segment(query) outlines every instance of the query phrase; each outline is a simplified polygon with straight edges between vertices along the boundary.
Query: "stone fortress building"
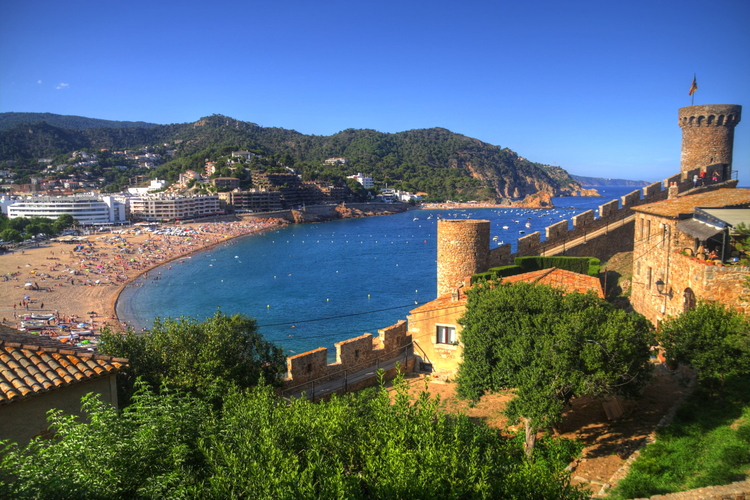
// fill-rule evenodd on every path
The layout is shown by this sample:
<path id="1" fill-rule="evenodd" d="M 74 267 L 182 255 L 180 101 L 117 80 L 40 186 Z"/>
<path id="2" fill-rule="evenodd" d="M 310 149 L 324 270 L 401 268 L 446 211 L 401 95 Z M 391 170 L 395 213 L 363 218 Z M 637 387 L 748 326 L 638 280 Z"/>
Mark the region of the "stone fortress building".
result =
<path id="1" fill-rule="evenodd" d="M 325 350 L 321 349 L 290 358 L 286 386 L 291 392 L 310 383 L 343 376 L 373 359 L 401 357 L 407 347 L 420 361 L 413 366 L 430 365 L 434 376 L 451 377 L 461 360 L 460 326 L 458 321 L 465 311 L 467 278 L 493 267 L 512 264 L 515 257 L 560 255 L 597 257 L 605 262 L 618 252 L 633 252 L 633 276 L 631 304 L 655 324 L 666 316 L 678 314 L 701 300 L 719 301 L 742 311 L 749 311 L 750 294 L 744 294 L 741 288 L 746 277 L 750 277 L 750 268 L 737 265 L 722 265 L 722 258 L 712 262 L 698 254 L 700 248 L 717 248 L 727 263 L 732 259 L 731 241 L 733 228 L 742 220 L 750 221 L 750 189 L 736 189 L 737 181 L 732 170 L 734 128 L 741 120 L 741 105 L 704 105 L 679 109 L 679 125 L 683 131 L 680 173 L 603 204 L 595 211 L 591 210 L 545 228 L 544 233 L 535 232 L 518 239 L 515 253 L 509 243 L 491 249 L 490 222 L 485 220 L 442 220 L 438 221 L 437 298 L 410 311 L 407 324 L 400 322 L 381 331 L 381 338 L 398 332 L 398 342 L 389 342 L 366 335 L 337 344 L 354 350 L 347 357 L 337 353 L 337 362 L 328 365 Z M 507 280 L 545 283 L 571 291 L 593 291 L 602 297 L 599 279 L 560 270 L 515 275 Z M 707 184 L 695 187 L 693 177 L 707 172 Z"/>

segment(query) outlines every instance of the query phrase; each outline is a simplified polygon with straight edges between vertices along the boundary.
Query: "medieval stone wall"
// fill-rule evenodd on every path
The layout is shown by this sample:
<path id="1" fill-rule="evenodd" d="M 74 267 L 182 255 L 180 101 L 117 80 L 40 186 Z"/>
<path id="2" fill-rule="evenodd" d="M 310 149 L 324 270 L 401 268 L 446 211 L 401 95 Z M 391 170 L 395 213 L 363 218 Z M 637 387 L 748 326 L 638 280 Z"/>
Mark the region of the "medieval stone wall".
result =
<path id="1" fill-rule="evenodd" d="M 336 343 L 336 359 L 334 363 L 328 364 L 328 349 L 323 347 L 293 356 L 287 357 L 287 372 L 284 385 L 285 389 L 290 389 L 309 382 L 323 383 L 343 376 L 345 370 L 359 370 L 404 354 L 404 349 L 411 344 L 411 337 L 408 332 L 406 321 L 402 320 L 394 325 L 379 330 L 379 335 L 376 339 L 369 333 Z"/>

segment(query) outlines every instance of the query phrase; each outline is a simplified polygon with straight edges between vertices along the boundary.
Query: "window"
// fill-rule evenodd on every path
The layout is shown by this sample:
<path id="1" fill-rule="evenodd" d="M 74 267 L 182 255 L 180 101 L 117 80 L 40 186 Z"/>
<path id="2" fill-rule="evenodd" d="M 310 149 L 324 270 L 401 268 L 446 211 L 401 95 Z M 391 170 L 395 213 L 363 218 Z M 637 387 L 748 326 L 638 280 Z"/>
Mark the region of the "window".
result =
<path id="1" fill-rule="evenodd" d="M 647 269 L 647 289 L 650 290 L 652 286 L 652 269 L 653 268 L 649 267 Z"/>
<path id="2" fill-rule="evenodd" d="M 646 233 L 645 238 L 647 242 L 650 241 L 651 231 L 651 220 L 648 220 L 646 223 Z"/>
<path id="3" fill-rule="evenodd" d="M 436 325 L 436 331 L 437 329 L 436 341 L 437 343 L 446 344 L 454 344 L 456 341 L 456 331 L 455 326 Z"/>

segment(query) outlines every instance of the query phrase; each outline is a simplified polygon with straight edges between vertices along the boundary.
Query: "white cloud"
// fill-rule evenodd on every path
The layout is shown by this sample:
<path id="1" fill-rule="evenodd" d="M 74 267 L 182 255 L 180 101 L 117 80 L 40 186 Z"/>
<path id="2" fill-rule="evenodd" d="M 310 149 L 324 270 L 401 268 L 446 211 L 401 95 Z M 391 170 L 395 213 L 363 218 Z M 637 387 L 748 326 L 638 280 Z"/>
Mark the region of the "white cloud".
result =
<path id="1" fill-rule="evenodd" d="M 54 88 L 57 89 L 64 89 L 69 88 L 69 84 L 67 83 L 60 83 Z"/>

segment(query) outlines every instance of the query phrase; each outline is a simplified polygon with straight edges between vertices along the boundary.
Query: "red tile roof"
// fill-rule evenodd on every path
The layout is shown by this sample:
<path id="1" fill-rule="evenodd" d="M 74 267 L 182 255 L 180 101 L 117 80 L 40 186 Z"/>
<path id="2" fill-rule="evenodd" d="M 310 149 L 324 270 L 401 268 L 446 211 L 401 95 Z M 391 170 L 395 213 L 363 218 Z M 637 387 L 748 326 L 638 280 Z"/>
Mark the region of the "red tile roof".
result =
<path id="1" fill-rule="evenodd" d="M 2 327 L 0 331 L 0 405 L 5 404 L 80 382 L 115 373 L 126 364 L 129 360 L 102 355 L 80 348 L 61 344 L 55 340 L 46 337 L 28 334 Z"/>
<path id="2" fill-rule="evenodd" d="M 507 277 L 503 278 L 503 283 L 510 283 L 523 282 L 544 284 L 563 289 L 567 293 L 573 292 L 586 293 L 593 290 L 600 298 L 604 298 L 601 284 L 598 278 L 553 267 L 551 268 Z"/>
<path id="3" fill-rule="evenodd" d="M 604 294 L 598 278 L 553 267 L 503 278 L 502 283 L 515 283 L 519 282 L 538 283 L 560 288 L 569 293 L 573 292 L 586 293 L 592 289 L 600 298 L 604 298 Z M 453 300 L 449 293 L 410 311 L 411 314 L 457 306 L 462 306 L 466 304 L 466 296 L 463 292 L 459 300 Z"/>
<path id="4" fill-rule="evenodd" d="M 634 207 L 633 210 L 637 212 L 641 212 L 665 217 L 676 218 L 683 214 L 693 214 L 695 207 L 704 208 L 720 208 L 746 205 L 750 205 L 750 189 L 741 189 L 721 189 L 713 191 L 679 197 Z"/>

